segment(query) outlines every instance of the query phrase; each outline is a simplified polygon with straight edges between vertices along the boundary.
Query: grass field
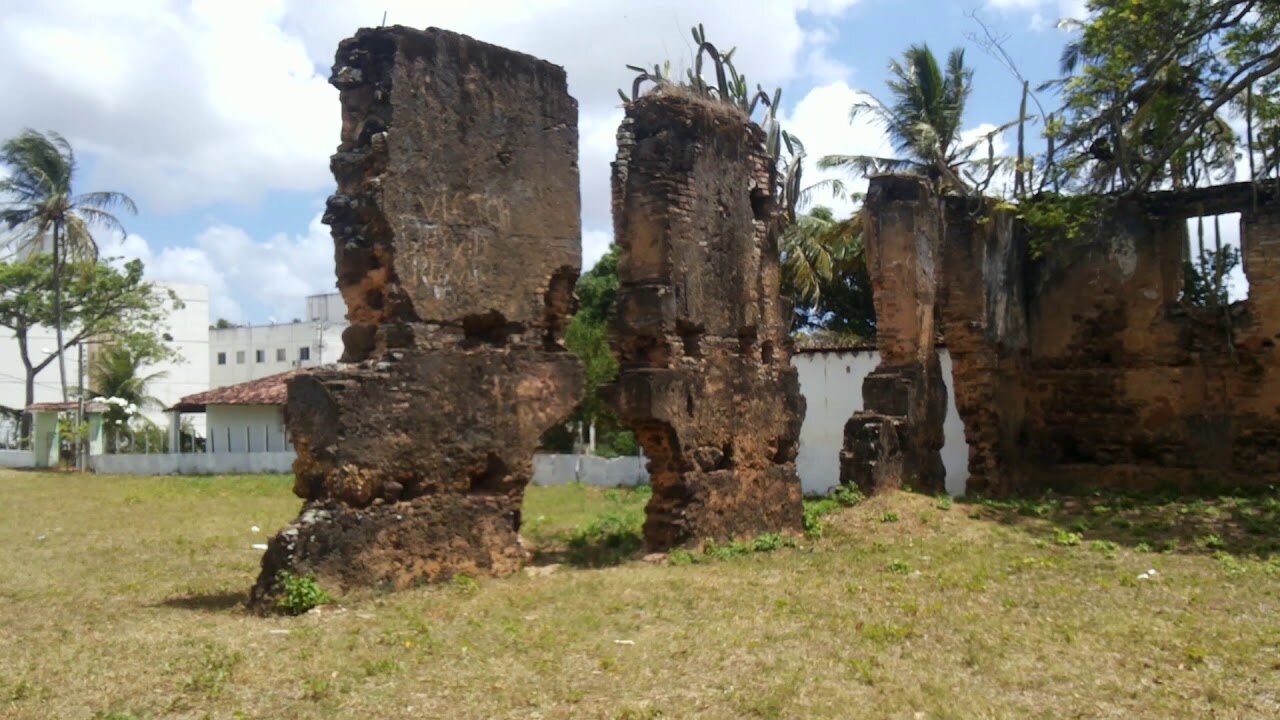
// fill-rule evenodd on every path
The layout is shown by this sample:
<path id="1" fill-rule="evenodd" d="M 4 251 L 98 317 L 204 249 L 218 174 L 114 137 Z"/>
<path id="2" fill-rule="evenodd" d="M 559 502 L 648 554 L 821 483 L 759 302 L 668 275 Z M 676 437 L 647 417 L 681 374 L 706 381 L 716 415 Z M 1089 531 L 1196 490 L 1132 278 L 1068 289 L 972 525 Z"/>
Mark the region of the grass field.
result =
<path id="1" fill-rule="evenodd" d="M 852 718 L 1276 718 L 1280 710 L 1280 493 L 1192 499 L 1108 497 L 1052 498 L 1006 503 L 960 502 L 903 493 L 871 499 L 827 516 L 821 536 L 788 548 L 769 543 L 676 555 L 666 564 L 644 561 L 634 540 L 645 497 L 637 493 L 568 487 L 531 489 L 524 514 L 539 570 L 503 579 L 472 579 L 395 594 L 358 594 L 299 617 L 250 617 L 241 607 L 262 553 L 251 548 L 295 516 L 299 503 L 282 477 L 126 478 L 4 472 L 0 476 L 0 712 L 3 718 Z"/>

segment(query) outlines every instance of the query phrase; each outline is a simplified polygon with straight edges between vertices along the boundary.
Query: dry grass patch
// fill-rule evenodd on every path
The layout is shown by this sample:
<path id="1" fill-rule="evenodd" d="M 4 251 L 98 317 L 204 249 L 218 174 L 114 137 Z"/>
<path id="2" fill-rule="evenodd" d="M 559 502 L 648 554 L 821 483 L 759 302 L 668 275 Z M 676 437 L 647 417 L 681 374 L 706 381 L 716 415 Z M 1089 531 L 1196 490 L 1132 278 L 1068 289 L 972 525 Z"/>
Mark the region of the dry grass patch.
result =
<path id="1" fill-rule="evenodd" d="M 420 717 L 478 718 L 1105 717 L 1276 717 L 1280 707 L 1280 566 L 1267 549 L 1275 537 L 1249 531 L 1273 520 L 1278 495 L 1139 502 L 1117 510 L 1116 498 L 1057 499 L 1054 507 L 954 502 L 907 494 L 877 497 L 824 517 L 825 533 L 799 547 L 705 557 L 688 564 L 650 565 L 617 548 L 642 516 L 643 495 L 578 488 L 532 488 L 525 509 L 529 537 L 547 560 L 568 559 L 575 543 L 582 559 L 549 573 L 457 582 L 395 594 L 360 593 L 297 618 L 248 616 L 238 606 L 257 571 L 259 553 L 250 548 L 293 517 L 299 507 L 286 478 L 143 479 L 0 474 L 0 648 L 0 716 L 16 718 L 243 718 Z M 1169 523 L 1179 542 L 1171 552 L 1142 552 Z M 1079 535 L 1078 543 L 1058 543 L 1059 532 Z"/>

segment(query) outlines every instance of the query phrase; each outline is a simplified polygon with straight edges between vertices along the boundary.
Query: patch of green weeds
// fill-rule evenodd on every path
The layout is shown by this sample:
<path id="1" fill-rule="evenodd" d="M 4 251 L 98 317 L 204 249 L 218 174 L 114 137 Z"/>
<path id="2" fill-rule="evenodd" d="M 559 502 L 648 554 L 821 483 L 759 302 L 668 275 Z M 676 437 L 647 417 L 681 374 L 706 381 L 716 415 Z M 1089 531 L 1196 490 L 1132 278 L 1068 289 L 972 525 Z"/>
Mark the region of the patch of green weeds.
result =
<path id="1" fill-rule="evenodd" d="M 1195 542 L 1198 547 L 1204 550 L 1220 550 L 1226 547 L 1226 542 L 1216 534 L 1210 533 L 1197 538 Z"/>
<path id="2" fill-rule="evenodd" d="M 315 578 L 311 575 L 299 576 L 286 571 L 280 571 L 279 578 L 283 592 L 277 601 L 277 607 L 290 615 L 300 615 L 318 606 L 332 602 L 332 597 L 320 587 Z"/>
<path id="3" fill-rule="evenodd" d="M 474 578 L 465 574 L 459 574 L 452 577 L 452 585 L 455 590 L 466 595 L 473 595 L 479 592 L 479 582 Z"/>
<path id="4" fill-rule="evenodd" d="M 1117 556 L 1119 548 L 1118 544 L 1112 541 L 1106 540 L 1095 540 L 1090 543 L 1090 547 L 1092 551 L 1102 554 L 1107 558 L 1113 559 Z"/>
<path id="5" fill-rule="evenodd" d="M 872 623 L 861 626 L 860 631 L 863 636 L 874 643 L 882 645 L 896 645 L 913 637 L 915 633 L 912 625 L 908 624 L 878 623 Z"/>
<path id="6" fill-rule="evenodd" d="M 232 672 L 244 659 L 243 654 L 212 645 L 207 645 L 197 668 L 184 684 L 184 690 L 213 698 L 221 694 Z"/>
<path id="7" fill-rule="evenodd" d="M 825 525 L 824 517 L 841 509 L 854 506 L 862 502 L 865 498 L 858 490 L 842 486 L 832 491 L 827 497 L 815 500 L 805 500 L 804 505 L 804 513 L 803 518 L 805 535 L 811 539 L 817 539 L 823 536 Z"/>
<path id="8" fill-rule="evenodd" d="M 683 549 L 676 549 L 668 553 L 668 561 L 674 565 L 688 565 L 713 560 L 727 560 L 757 553 L 769 553 L 780 549 L 797 547 L 796 539 L 777 533 L 766 533 L 750 541 L 735 541 L 727 543 L 719 543 L 710 538 L 704 542 L 701 553 Z"/>
<path id="9" fill-rule="evenodd" d="M 1247 569 L 1246 565 L 1239 561 L 1236 557 L 1229 553 L 1224 551 L 1218 551 L 1214 553 L 1214 557 L 1227 575 L 1234 576 L 1240 575 L 1245 573 Z"/>
<path id="10" fill-rule="evenodd" d="M 1059 546 L 1068 547 L 1072 547 L 1079 546 L 1083 539 L 1079 533 L 1067 531 L 1060 528 L 1055 531 L 1054 543 Z"/>
<path id="11" fill-rule="evenodd" d="M 880 519 L 880 523 L 896 523 L 900 521 L 899 513 L 895 511 L 888 511 L 883 513 Z"/>

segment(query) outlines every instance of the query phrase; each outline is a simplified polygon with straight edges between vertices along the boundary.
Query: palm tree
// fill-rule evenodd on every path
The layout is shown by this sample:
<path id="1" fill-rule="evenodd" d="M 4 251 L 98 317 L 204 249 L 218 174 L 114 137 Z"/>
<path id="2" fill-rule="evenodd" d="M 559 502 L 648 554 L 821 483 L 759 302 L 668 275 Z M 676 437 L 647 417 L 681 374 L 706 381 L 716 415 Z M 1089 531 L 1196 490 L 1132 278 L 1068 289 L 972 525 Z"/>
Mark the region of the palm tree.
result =
<path id="1" fill-rule="evenodd" d="M 964 49 L 954 48 L 948 57 L 945 75 L 927 44 L 911 45 L 901 60 L 891 60 L 889 67 L 891 77 L 887 83 L 893 103 L 887 104 L 873 97 L 854 103 L 849 114 L 850 122 L 869 112 L 886 130 L 901 158 L 890 158 L 862 155 L 828 155 L 819 160 L 819 167 L 851 170 L 865 174 L 884 172 L 910 172 L 926 175 L 939 185 L 965 194 L 967 187 L 959 176 L 959 170 L 975 146 L 960 146 L 960 130 L 966 103 L 971 91 L 973 71 L 964 65 Z"/>
<path id="2" fill-rule="evenodd" d="M 802 214 L 783 232 L 781 245 L 783 280 L 786 295 L 809 305 L 815 305 L 821 300 L 822 286 L 833 278 L 841 275 L 857 262 L 862 253 L 861 216 L 857 211 L 847 220 L 837 221 L 831 209 L 824 206 L 816 206 L 806 214 Z"/>
<path id="3" fill-rule="evenodd" d="M 97 260 L 97 245 L 91 230 L 95 227 L 123 233 L 124 227 L 111 211 L 120 209 L 136 214 L 136 206 L 128 196 L 117 192 L 91 192 L 77 195 L 73 193 L 72 185 L 76 169 L 75 155 L 68 141 L 56 132 L 42 133 L 29 129 L 0 145 L 0 161 L 9 168 L 11 175 L 0 182 L 0 193 L 7 201 L 0 209 L 0 219 L 10 231 L 6 244 L 20 252 L 52 252 L 54 261 L 55 329 L 63 400 L 67 400 L 67 383 L 63 341 L 62 312 L 62 277 L 68 261 Z"/>
<path id="4" fill-rule="evenodd" d="M 110 405 L 104 419 L 110 424 L 126 426 L 138 408 L 162 407 L 161 401 L 149 394 L 149 385 L 166 375 L 164 371 L 144 374 L 143 367 L 150 361 L 150 356 L 125 344 L 106 345 L 92 355 L 89 370 L 91 395 L 107 399 L 118 399 L 126 402 Z M 136 415 L 150 426 L 151 422 L 141 415 Z M 135 412 L 128 411 L 131 406 Z"/>

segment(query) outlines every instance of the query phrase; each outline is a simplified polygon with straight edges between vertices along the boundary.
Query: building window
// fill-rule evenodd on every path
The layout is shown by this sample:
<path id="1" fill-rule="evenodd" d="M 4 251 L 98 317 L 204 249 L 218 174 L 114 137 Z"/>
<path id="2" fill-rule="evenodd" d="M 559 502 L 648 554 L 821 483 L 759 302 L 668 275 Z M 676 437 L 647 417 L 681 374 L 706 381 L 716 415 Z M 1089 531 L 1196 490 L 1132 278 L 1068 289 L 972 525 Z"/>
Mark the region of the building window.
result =
<path id="1" fill-rule="evenodd" d="M 227 356 L 225 352 L 218 352 L 216 358 L 217 365 L 227 365 Z"/>
<path id="2" fill-rule="evenodd" d="M 255 363 L 265 363 L 265 350 L 255 350 Z"/>
<path id="3" fill-rule="evenodd" d="M 286 351 L 284 348 L 276 349 L 276 362 L 285 362 L 287 358 Z"/>
<path id="4" fill-rule="evenodd" d="M 246 355 L 245 351 L 236 351 L 236 364 L 244 364 Z"/>
<path id="5" fill-rule="evenodd" d="M 308 361 L 310 358 L 310 347 L 300 347 L 299 350 L 299 361 Z"/>

